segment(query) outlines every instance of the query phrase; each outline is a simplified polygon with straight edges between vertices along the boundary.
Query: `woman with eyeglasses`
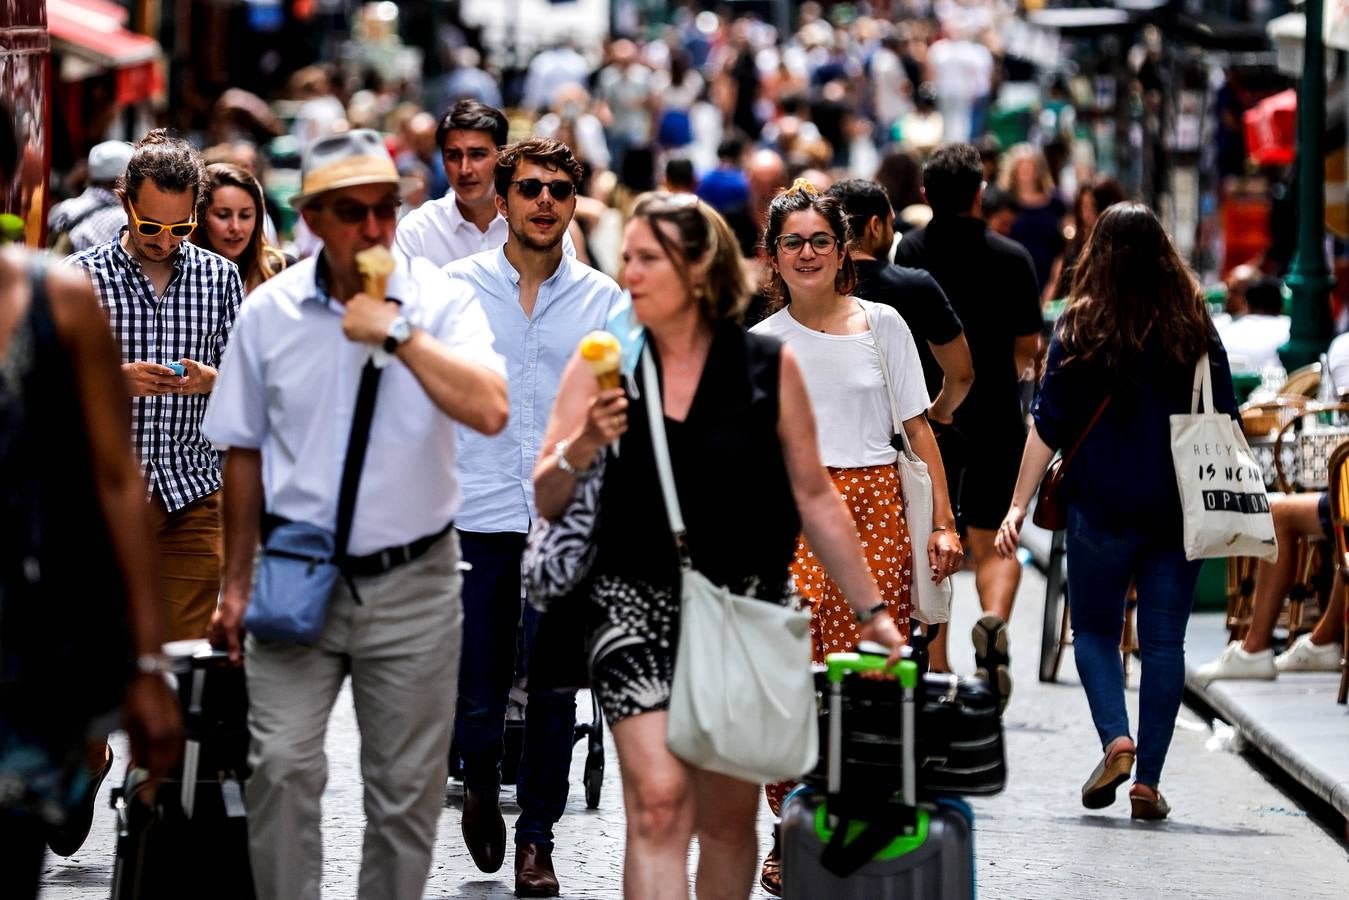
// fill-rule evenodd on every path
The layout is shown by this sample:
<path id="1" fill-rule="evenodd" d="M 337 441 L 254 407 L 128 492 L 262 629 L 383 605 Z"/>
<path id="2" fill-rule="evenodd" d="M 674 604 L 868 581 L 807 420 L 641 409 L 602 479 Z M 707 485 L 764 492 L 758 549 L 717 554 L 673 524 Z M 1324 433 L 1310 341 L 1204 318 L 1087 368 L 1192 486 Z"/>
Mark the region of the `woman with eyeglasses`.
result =
<path id="1" fill-rule="evenodd" d="M 929 578 L 938 583 L 957 570 L 963 558 L 937 444 L 925 415 L 929 400 L 917 350 L 907 325 L 893 308 L 852 297 L 856 278 L 845 211 L 837 198 L 819 195 L 809 182 L 801 179 L 770 203 L 764 242 L 772 267 L 771 290 L 779 309 L 751 330 L 781 340 L 797 358 L 818 422 L 819 455 L 852 516 L 852 524 L 890 620 L 907 636 L 914 578 Z M 851 650 L 863 636 L 842 589 L 824 570 L 809 534 L 800 536 L 791 568 L 796 590 L 811 603 L 814 661 L 821 664 L 826 654 Z M 889 372 L 896 407 L 910 444 L 927 466 L 933 482 L 934 531 L 926 547 L 911 548 L 898 471 L 891 400 L 881 365 Z M 764 865 L 761 882 L 769 892 L 780 893 L 781 883 L 776 845 Z M 775 815 L 794 784 L 769 785 L 768 799 Z"/>
<path id="2" fill-rule="evenodd" d="M 699 836 L 698 895 L 748 898 L 755 873 L 758 785 L 690 766 L 668 750 L 666 735 L 680 613 L 679 563 L 658 479 L 648 415 L 661 415 L 694 567 L 710 579 L 738 593 L 781 604 L 790 600 L 789 564 L 802 523 L 821 559 L 843 588 L 863 624 L 860 634 L 897 652 L 902 639 L 893 619 L 875 612 L 885 606 L 860 554 L 851 520 L 819 461 L 811 404 L 794 354 L 775 340 L 745 332 L 738 322 L 751 290 L 735 237 L 719 214 L 691 195 L 647 194 L 638 199 L 624 234 L 622 279 L 658 367 L 663 410 L 648 412 L 645 378 L 638 371 L 631 400 L 618 388 L 602 391 L 587 364 L 575 357 L 564 376 L 543 446 L 556 450 L 541 457 L 534 471 L 536 509 L 545 519 L 560 514 L 605 447 L 620 439 L 619 453 L 605 462 L 589 594 L 589 640 L 592 681 L 618 747 L 627 817 L 624 889 L 626 897 L 656 900 L 688 896 L 687 857 L 692 836 Z"/>
<path id="3" fill-rule="evenodd" d="M 236 263 L 243 279 L 246 293 L 286 268 L 292 260 L 266 239 L 262 225 L 265 207 L 261 188 L 256 179 L 239 166 L 226 163 L 215 163 L 206 168 L 207 179 L 197 213 L 198 227 L 191 238 L 195 243 Z"/>

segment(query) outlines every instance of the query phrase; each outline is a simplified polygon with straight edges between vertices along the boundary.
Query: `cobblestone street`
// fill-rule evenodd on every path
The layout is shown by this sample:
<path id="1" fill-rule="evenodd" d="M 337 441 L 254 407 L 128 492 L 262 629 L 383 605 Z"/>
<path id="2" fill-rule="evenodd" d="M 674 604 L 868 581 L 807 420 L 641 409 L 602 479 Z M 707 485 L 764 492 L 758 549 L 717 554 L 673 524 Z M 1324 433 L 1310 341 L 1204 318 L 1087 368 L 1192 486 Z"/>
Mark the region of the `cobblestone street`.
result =
<path id="1" fill-rule="evenodd" d="M 1123 796 L 1113 808 L 1095 813 L 1083 811 L 1078 798 L 1080 784 L 1095 763 L 1098 752 L 1086 705 L 1068 652 L 1059 685 L 1040 685 L 1035 672 L 1044 580 L 1027 568 L 1012 629 L 1016 692 L 1006 715 L 1010 784 L 1003 796 L 975 802 L 978 888 L 984 898 L 1231 898 L 1343 898 L 1349 874 L 1346 848 L 1239 755 L 1223 749 L 1208 749 L 1214 730 L 1188 708 L 1183 709 L 1166 771 L 1164 788 L 1174 808 L 1171 820 L 1154 826 L 1131 823 Z M 614 898 L 620 896 L 624 822 L 617 763 L 610 740 L 601 808 L 586 811 L 580 782 L 585 753 L 575 753 L 573 788 L 554 857 L 565 898 Z M 325 897 L 354 897 L 363 823 L 355 727 L 348 694 L 342 695 L 334 714 L 327 747 L 332 769 L 324 802 Z M 458 786 L 450 786 L 427 898 L 501 898 L 513 896 L 510 855 L 502 871 L 491 877 L 476 871 L 459 837 Z M 86 848 L 69 861 L 49 857 L 43 897 L 50 900 L 107 897 L 114 839 L 111 813 L 101 804 Z M 973 669 L 968 635 L 977 608 L 972 574 L 959 575 L 952 659 L 962 672 Z M 764 808 L 759 829 L 766 850 L 772 825 Z M 1327 696 L 1327 714 L 1345 715 Z M 584 722 L 590 703 L 582 697 L 579 714 Z M 509 823 L 516 809 L 507 802 Z"/>

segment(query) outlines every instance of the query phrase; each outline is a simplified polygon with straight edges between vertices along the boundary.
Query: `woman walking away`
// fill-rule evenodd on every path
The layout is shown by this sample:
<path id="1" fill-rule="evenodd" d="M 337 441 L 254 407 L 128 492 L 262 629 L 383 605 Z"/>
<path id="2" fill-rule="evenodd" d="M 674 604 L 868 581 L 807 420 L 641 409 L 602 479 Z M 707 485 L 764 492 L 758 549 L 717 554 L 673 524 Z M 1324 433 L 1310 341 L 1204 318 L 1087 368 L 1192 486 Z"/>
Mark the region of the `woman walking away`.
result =
<path id="1" fill-rule="evenodd" d="M 772 290 L 783 307 L 753 328 L 753 333 L 775 337 L 796 354 L 816 416 L 820 456 L 849 511 L 872 577 L 876 581 L 891 618 L 907 638 L 913 580 L 927 577 L 938 583 L 957 570 L 963 558 L 937 444 L 925 415 L 929 404 L 920 359 L 908 326 L 893 308 L 849 296 L 856 282 L 845 210 L 836 198 L 820 196 L 809 182 L 801 179 L 770 203 L 764 244 L 773 268 Z M 808 538 L 800 537 L 791 569 L 797 591 L 811 603 L 814 663 L 823 663 L 827 653 L 849 651 L 857 644 L 859 628 L 841 590 L 824 572 Z M 924 547 L 911 547 L 897 464 L 891 393 L 908 440 L 927 467 L 933 482 L 934 529 Z M 781 893 L 776 845 L 765 862 L 760 883 L 772 893 Z M 792 782 L 767 786 L 769 804 L 776 816 Z"/>
<path id="2" fill-rule="evenodd" d="M 1011 506 L 995 540 L 999 554 L 1014 554 L 1028 504 L 1056 449 L 1081 444 L 1060 485 L 1068 510 L 1067 541 L 1069 599 L 1076 662 L 1105 755 L 1082 787 L 1082 804 L 1091 810 L 1111 805 L 1117 787 L 1134 774 L 1130 797 L 1134 819 L 1163 819 L 1170 809 L 1158 788 L 1183 691 L 1185 631 L 1201 562 L 1184 558 L 1182 515 L 1170 445 L 1169 415 L 1189 412 L 1196 363 L 1208 353 L 1217 409 L 1235 418 L 1237 412 L 1226 354 L 1211 324 L 1197 284 L 1152 211 L 1138 203 L 1120 203 L 1102 212 L 1078 264 L 1068 305 L 1051 345 Z M 1130 735 L 1119 644 L 1129 583 L 1137 589 L 1137 626 L 1143 661 L 1137 743 Z"/>
<path id="3" fill-rule="evenodd" d="M 639 373 L 631 402 L 621 389 L 601 390 L 587 365 L 575 358 L 564 377 L 544 445 L 557 449 L 535 468 L 536 506 L 544 518 L 558 516 L 605 446 L 621 437 L 620 453 L 605 463 L 590 594 L 590 639 L 593 682 L 618 747 L 628 824 L 624 876 L 624 896 L 649 900 L 687 897 L 687 854 L 695 833 L 700 847 L 696 884 L 699 897 L 746 898 L 754 883 L 758 785 L 688 765 L 667 748 L 666 734 L 680 611 L 679 561 L 667 521 L 647 417 L 661 414 L 694 568 L 716 583 L 767 602 L 784 603 L 790 595 L 788 568 L 803 520 L 808 538 L 864 624 L 858 637 L 883 643 L 898 658 L 901 637 L 863 560 L 849 515 L 820 462 L 810 401 L 795 356 L 773 339 L 746 333 L 737 322 L 750 290 L 733 233 L 710 207 L 690 195 L 647 194 L 638 199 L 622 240 L 623 278 L 657 364 L 664 410 L 647 410 L 645 380 Z"/>
<path id="4" fill-rule="evenodd" d="M 290 260 L 264 237 L 263 220 L 265 209 L 262 191 L 256 179 L 241 167 L 226 163 L 216 163 L 207 167 L 207 182 L 198 214 L 199 225 L 191 239 L 199 245 L 228 259 L 238 266 L 247 293 L 285 268 Z"/>

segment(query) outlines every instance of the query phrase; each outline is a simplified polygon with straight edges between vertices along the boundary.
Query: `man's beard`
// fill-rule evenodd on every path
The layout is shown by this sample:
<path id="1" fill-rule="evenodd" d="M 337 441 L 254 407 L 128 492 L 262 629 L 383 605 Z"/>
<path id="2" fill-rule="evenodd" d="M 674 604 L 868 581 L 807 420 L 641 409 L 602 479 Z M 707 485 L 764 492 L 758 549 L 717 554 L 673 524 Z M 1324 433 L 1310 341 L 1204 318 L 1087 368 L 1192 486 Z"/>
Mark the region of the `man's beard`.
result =
<path id="1" fill-rule="evenodd" d="M 550 242 L 539 241 L 531 237 L 522 229 L 516 228 L 512 223 L 511 231 L 519 243 L 527 249 L 537 252 L 549 252 L 556 248 L 562 241 L 563 237 L 567 232 L 564 228 L 556 239 Z"/>

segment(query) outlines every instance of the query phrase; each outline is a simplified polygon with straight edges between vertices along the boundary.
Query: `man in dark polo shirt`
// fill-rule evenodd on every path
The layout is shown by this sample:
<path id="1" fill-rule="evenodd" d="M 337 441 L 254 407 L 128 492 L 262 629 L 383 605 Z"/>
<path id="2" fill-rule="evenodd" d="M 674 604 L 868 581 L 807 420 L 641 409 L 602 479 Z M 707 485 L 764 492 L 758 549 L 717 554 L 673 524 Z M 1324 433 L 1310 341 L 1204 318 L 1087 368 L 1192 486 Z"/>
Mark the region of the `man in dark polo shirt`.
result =
<path id="1" fill-rule="evenodd" d="M 934 398 L 927 415 L 938 436 L 952 425 L 954 412 L 966 398 L 974 379 L 974 369 L 961 322 L 938 283 L 928 272 L 890 264 L 886 258 L 894 238 L 893 209 L 884 188 L 866 179 L 848 179 L 834 184 L 826 193 L 842 201 L 855 244 L 852 255 L 859 278 L 854 294 L 860 298 L 893 306 L 911 328 L 922 364 L 928 395 Z"/>
<path id="2" fill-rule="evenodd" d="M 1006 670 L 1006 627 L 1021 574 L 1018 560 L 1000 558 L 993 549 L 994 536 L 1011 498 L 1026 434 L 1018 386 L 1022 374 L 1030 370 L 1038 353 L 1042 318 L 1034 266 L 1025 248 L 991 231 L 980 217 L 984 180 L 979 154 L 972 145 L 958 144 L 939 149 L 923 166 L 923 193 L 934 214 L 929 225 L 904 237 L 896 251 L 895 264 L 927 270 L 942 288 L 964 326 L 976 377 L 965 402 L 955 411 L 954 423 L 969 449 L 961 478 L 958 460 L 946 458 L 948 484 L 959 484 L 958 511 L 976 567 L 976 582 L 984 615 L 974 631 L 981 664 L 988 663 L 990 684 L 1005 695 L 1011 688 Z M 931 660 L 934 670 L 947 667 L 944 640 L 934 645 Z"/>

